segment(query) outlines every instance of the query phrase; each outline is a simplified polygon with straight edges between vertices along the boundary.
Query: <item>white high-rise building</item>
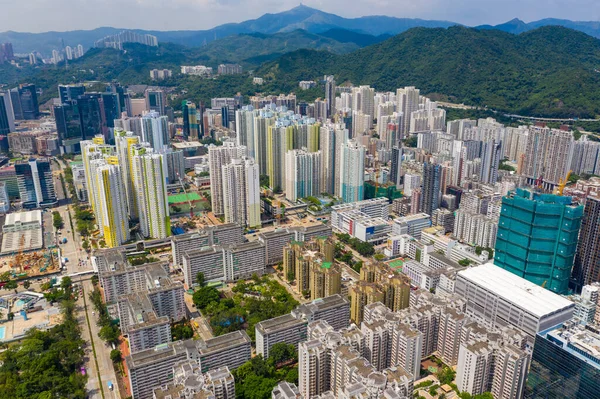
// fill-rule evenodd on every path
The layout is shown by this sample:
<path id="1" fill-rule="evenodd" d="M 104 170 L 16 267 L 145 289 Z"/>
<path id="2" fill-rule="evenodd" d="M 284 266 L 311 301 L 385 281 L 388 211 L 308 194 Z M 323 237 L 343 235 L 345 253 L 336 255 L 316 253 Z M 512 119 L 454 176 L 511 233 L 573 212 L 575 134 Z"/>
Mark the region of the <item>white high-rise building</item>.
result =
<path id="1" fill-rule="evenodd" d="M 143 236 L 160 239 L 171 235 L 169 211 L 166 186 L 167 176 L 166 166 L 163 155 L 155 152 L 152 149 L 137 145 L 133 147 L 133 154 L 132 165 L 134 180 L 134 188 L 138 203 L 140 225 L 140 229 Z"/>
<path id="2" fill-rule="evenodd" d="M 541 177 L 544 184 L 551 187 L 558 184 L 560 180 L 565 177 L 571 165 L 572 149 L 574 141 L 572 133 L 573 132 L 534 126 L 530 127 L 522 174 L 529 178 L 531 182 Z"/>
<path id="3" fill-rule="evenodd" d="M 168 136 L 168 120 L 167 116 L 162 116 L 157 112 L 150 112 L 142 117 L 142 137 L 143 141 L 147 142 L 157 151 L 162 150 L 165 145 L 168 145 L 169 141 Z"/>
<path id="4" fill-rule="evenodd" d="M 234 223 L 251 227 L 260 227 L 261 223 L 260 214 L 260 202 L 259 169 L 253 158 L 245 158 L 232 159 L 231 163 L 222 166 L 222 186 L 225 223 Z"/>
<path id="5" fill-rule="evenodd" d="M 407 324 L 398 324 L 393 327 L 391 342 L 390 365 L 399 365 L 412 374 L 413 378 L 417 378 L 420 373 L 420 368 L 422 356 L 423 336 L 421 332 Z"/>
<path id="6" fill-rule="evenodd" d="M 493 351 L 490 344 L 484 341 L 477 341 L 475 342 L 465 343 L 461 344 L 458 357 L 456 382 L 457 386 L 461 392 L 468 392 L 473 395 L 477 395 L 486 391 L 490 382 L 489 379 L 491 375 L 490 370 L 493 358 Z"/>
<path id="7" fill-rule="evenodd" d="M 349 131 L 342 125 L 325 125 L 320 128 L 320 150 L 322 154 L 321 176 L 320 179 L 322 192 L 326 192 L 332 195 L 339 196 L 340 184 L 341 147 L 348 141 Z"/>
<path id="8" fill-rule="evenodd" d="M 100 228 L 100 232 L 105 242 L 108 247 L 115 247 L 121 245 L 130 239 L 128 217 L 126 207 L 126 197 L 121 174 L 122 172 L 117 157 L 113 156 L 109 156 L 105 158 L 92 160 L 90 164 L 92 172 L 93 189 L 96 195 L 96 207 L 98 210 L 98 216 L 97 223 Z"/>
<path id="9" fill-rule="evenodd" d="M 325 344 L 321 340 L 317 339 L 299 343 L 298 351 L 299 367 L 298 371 L 299 375 L 299 387 L 300 392 L 304 398 L 312 398 L 325 392 L 329 387 L 329 351 Z"/>
<path id="10" fill-rule="evenodd" d="M 295 202 L 300 199 L 309 196 L 318 196 L 320 193 L 320 177 L 322 169 L 321 160 L 321 152 L 309 152 L 304 149 L 300 150 L 291 150 L 286 153 L 285 164 L 285 193 L 288 200 Z"/>
<path id="11" fill-rule="evenodd" d="M 374 89 L 368 86 L 364 85 L 357 87 L 353 88 L 352 97 L 353 102 L 352 105 L 352 111 L 359 111 L 366 115 L 370 115 L 372 120 L 375 114 L 374 99 L 375 93 Z"/>
<path id="12" fill-rule="evenodd" d="M 253 122 L 254 144 L 254 158 L 257 163 L 262 174 L 267 174 L 268 169 L 267 140 L 269 128 L 275 124 L 275 119 L 270 111 L 260 111 L 258 116 L 255 116 Z"/>
<path id="13" fill-rule="evenodd" d="M 364 199 L 364 178 L 365 156 L 365 148 L 354 140 L 350 140 L 342 146 L 341 150 L 340 175 L 340 195 L 344 202 L 356 202 Z"/>
<path id="14" fill-rule="evenodd" d="M 256 157 L 254 130 L 254 119 L 256 112 L 254 111 L 252 106 L 244 106 L 241 110 L 237 110 L 235 114 L 236 128 L 236 142 L 238 146 L 247 146 L 248 156 L 254 158 Z"/>
<path id="15" fill-rule="evenodd" d="M 402 89 L 397 89 L 396 99 L 397 103 L 396 111 L 400 112 L 404 115 L 403 126 L 401 133 L 405 135 L 409 132 L 410 123 L 411 119 L 411 114 L 419 109 L 420 90 L 413 87 L 406 87 Z"/>
<path id="16" fill-rule="evenodd" d="M 224 215 L 223 185 L 222 174 L 222 166 L 230 163 L 232 159 L 238 159 L 247 156 L 247 150 L 245 146 L 238 146 L 233 142 L 226 142 L 221 146 L 210 146 L 208 151 L 209 161 L 209 168 L 211 188 L 211 193 L 212 211 L 216 216 Z"/>

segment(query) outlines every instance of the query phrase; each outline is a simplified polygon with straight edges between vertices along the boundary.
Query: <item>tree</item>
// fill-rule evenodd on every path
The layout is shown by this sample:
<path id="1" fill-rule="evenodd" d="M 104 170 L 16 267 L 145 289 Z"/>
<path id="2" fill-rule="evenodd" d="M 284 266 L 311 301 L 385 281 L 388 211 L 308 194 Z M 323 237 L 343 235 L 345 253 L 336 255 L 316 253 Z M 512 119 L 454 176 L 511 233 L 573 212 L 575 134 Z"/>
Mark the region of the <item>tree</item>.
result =
<path id="1" fill-rule="evenodd" d="M 31 282 L 28 280 L 27 280 L 23 282 L 23 286 L 25 289 L 29 289 L 31 285 Z"/>
<path id="2" fill-rule="evenodd" d="M 122 355 L 120 350 L 118 349 L 112 349 L 110 353 L 110 358 L 112 361 L 112 362 L 116 364 L 122 361 Z"/>
<path id="3" fill-rule="evenodd" d="M 68 276 L 64 276 L 61 281 L 61 283 L 60 285 L 63 290 L 70 290 L 72 286 L 72 279 Z"/>
<path id="4" fill-rule="evenodd" d="M 4 288 L 8 290 L 11 289 L 16 289 L 18 287 L 18 283 L 14 280 L 8 280 L 4 286 Z"/>
<path id="5" fill-rule="evenodd" d="M 267 175 L 260 175 L 259 182 L 261 183 L 259 183 L 261 187 L 269 187 L 270 181 L 269 176 Z"/>
<path id="6" fill-rule="evenodd" d="M 63 228 L 64 225 L 62 216 L 60 214 L 58 211 L 54 211 L 53 214 L 53 225 L 57 230 Z"/>
<path id="7" fill-rule="evenodd" d="M 462 259 L 458 261 L 459 265 L 464 266 L 465 266 L 465 267 L 470 265 L 471 263 L 471 261 L 469 259 L 465 258 L 463 259 Z"/>
<path id="8" fill-rule="evenodd" d="M 442 385 L 447 384 L 449 384 L 453 382 L 456 376 L 456 372 L 453 371 L 450 367 L 444 366 L 438 370 L 437 375 L 438 379 Z"/>
<path id="9" fill-rule="evenodd" d="M 204 273 L 200 272 L 198 272 L 196 276 L 196 283 L 201 287 L 205 286 L 205 278 Z"/>
<path id="10" fill-rule="evenodd" d="M 13 320 L 15 315 L 13 314 L 15 313 L 11 312 L 9 314 L 8 312 L 7 318 L 10 322 L 11 321 Z"/>
<path id="11" fill-rule="evenodd" d="M 407 147 L 411 147 L 416 148 L 418 143 L 418 139 L 417 135 L 411 135 L 405 140 L 404 141 L 404 145 Z"/>
<path id="12" fill-rule="evenodd" d="M 374 259 L 378 261 L 381 261 L 385 259 L 385 255 L 381 253 L 377 253 L 374 255 Z"/>
<path id="13" fill-rule="evenodd" d="M 100 330 L 98 334 L 99 337 L 103 340 L 107 342 L 117 344 L 119 340 L 120 333 L 119 329 L 111 325 L 104 325 Z"/>
<path id="14" fill-rule="evenodd" d="M 295 277 L 295 272 L 291 269 L 290 269 L 287 274 L 286 279 L 287 277 L 288 282 L 290 282 L 294 281 Z"/>
<path id="15" fill-rule="evenodd" d="M 94 274 L 93 276 L 92 274 L 91 281 L 94 286 L 98 285 L 99 279 L 98 275 Z"/>
<path id="16" fill-rule="evenodd" d="M 297 358 L 296 350 L 294 345 L 288 344 L 284 342 L 280 342 L 273 345 L 268 353 L 270 353 L 269 357 L 273 360 L 275 364 L 279 364 L 285 362 L 289 360 L 293 360 Z"/>
<path id="17" fill-rule="evenodd" d="M 197 290 L 193 295 L 193 301 L 198 310 L 204 310 L 207 306 L 213 302 L 219 301 L 220 296 L 217 288 L 204 286 Z"/>

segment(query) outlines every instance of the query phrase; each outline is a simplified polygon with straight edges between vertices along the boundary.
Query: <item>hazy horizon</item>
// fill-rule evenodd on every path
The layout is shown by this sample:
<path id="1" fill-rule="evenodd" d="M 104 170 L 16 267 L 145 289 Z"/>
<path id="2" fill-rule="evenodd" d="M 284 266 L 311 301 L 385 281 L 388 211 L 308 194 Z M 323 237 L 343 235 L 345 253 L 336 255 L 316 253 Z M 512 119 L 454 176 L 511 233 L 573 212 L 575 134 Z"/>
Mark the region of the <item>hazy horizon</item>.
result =
<path id="1" fill-rule="evenodd" d="M 251 0 L 244 2 L 237 0 L 197 0 L 193 2 L 181 0 L 107 0 L 101 4 L 101 8 L 87 0 L 32 0 L 28 2 L 13 2 L 1 6 L 3 17 L 0 32 L 11 31 L 33 33 L 56 31 L 90 30 L 103 27 L 165 31 L 182 30 L 204 30 L 228 23 L 237 23 L 257 18 L 266 13 L 277 13 L 291 9 L 299 5 L 298 1 Z M 600 2 L 589 0 L 557 0 L 549 4 L 542 0 L 457 0 L 451 3 L 441 0 L 423 0 L 419 2 L 402 0 L 376 0 L 364 2 L 329 1 L 309 0 L 301 4 L 347 18 L 376 15 L 382 15 L 400 18 L 417 18 L 429 20 L 444 20 L 471 26 L 488 24 L 495 25 L 517 18 L 527 22 L 548 18 L 556 18 L 583 21 L 598 21 L 600 17 Z"/>

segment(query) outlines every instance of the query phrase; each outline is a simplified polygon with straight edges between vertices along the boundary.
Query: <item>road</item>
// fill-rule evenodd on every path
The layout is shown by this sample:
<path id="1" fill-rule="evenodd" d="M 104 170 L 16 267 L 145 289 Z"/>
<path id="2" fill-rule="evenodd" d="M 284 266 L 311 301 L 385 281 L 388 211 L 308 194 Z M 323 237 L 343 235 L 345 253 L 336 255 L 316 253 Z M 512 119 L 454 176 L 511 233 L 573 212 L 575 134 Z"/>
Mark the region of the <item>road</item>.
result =
<path id="1" fill-rule="evenodd" d="M 78 302 L 78 320 L 82 328 L 82 337 L 88 343 L 86 347 L 86 362 L 85 366 L 88 371 L 88 382 L 86 388 L 91 399 L 99 399 L 106 398 L 114 399 L 121 398 L 117 389 L 110 391 L 107 387 L 107 382 L 112 381 L 115 386 L 117 381 L 110 355 L 112 347 L 108 345 L 98 337 L 99 328 L 97 324 L 97 319 L 92 305 L 87 296 L 94 289 L 89 276 L 84 280 L 75 279 L 75 282 L 81 284 L 83 292 L 82 298 Z M 92 347 L 92 340 L 96 352 L 97 368 Z M 85 307 L 84 304 L 84 295 L 85 297 Z"/>
<path id="2" fill-rule="evenodd" d="M 82 289 L 82 295 L 78 302 L 77 317 L 82 329 L 82 336 L 86 343 L 86 362 L 84 366 L 88 373 L 88 379 L 87 388 L 90 398 L 105 399 L 121 398 L 117 389 L 110 391 L 107 387 L 107 382 L 111 381 L 117 387 L 117 379 L 110 356 L 111 347 L 103 342 L 98 336 L 99 329 L 93 306 L 88 299 L 89 293 L 94 289 L 89 276 L 74 278 L 74 283 L 79 283 Z M 59 245 L 62 256 L 69 259 L 66 265 L 66 274 L 69 274 L 92 270 L 92 266 L 88 258 L 88 254 L 81 249 L 81 237 L 75 230 L 75 220 L 70 203 L 70 194 L 63 191 L 59 175 L 60 171 L 54 170 L 55 186 L 60 206 L 53 209 L 61 214 L 64 224 L 61 234 L 57 235 L 57 239 L 67 238 L 67 243 Z M 64 168 L 64 163 L 58 159 L 59 164 Z M 95 360 L 92 346 L 92 342 L 95 349 Z M 74 225 L 72 229 L 70 219 Z"/>
<path id="3" fill-rule="evenodd" d="M 449 108 L 468 110 L 479 110 L 492 112 L 492 113 L 501 115 L 508 118 L 528 120 L 532 121 L 549 122 L 596 122 L 600 121 L 600 119 L 586 118 L 553 118 L 530 116 L 521 115 L 504 113 L 487 107 L 471 106 L 463 104 L 458 104 L 438 101 L 437 103 L 440 107 Z"/>

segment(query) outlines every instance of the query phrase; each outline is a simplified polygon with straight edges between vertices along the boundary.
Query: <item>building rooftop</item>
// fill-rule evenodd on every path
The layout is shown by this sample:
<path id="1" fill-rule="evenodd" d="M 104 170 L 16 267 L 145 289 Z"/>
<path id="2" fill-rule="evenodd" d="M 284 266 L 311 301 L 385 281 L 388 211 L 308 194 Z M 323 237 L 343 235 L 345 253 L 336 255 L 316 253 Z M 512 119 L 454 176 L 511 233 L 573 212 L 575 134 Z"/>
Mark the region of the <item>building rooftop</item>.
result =
<path id="1" fill-rule="evenodd" d="M 600 369 L 600 334 L 587 328 L 583 325 L 575 322 L 568 322 L 556 327 L 539 333 L 539 335 L 552 342 L 556 345 L 561 346 L 563 350 L 593 366 Z"/>
<path id="2" fill-rule="evenodd" d="M 39 210 L 33 210 L 33 211 L 13 213 L 7 214 L 5 221 L 4 226 L 11 226 L 16 224 L 35 223 L 41 225 L 42 221 L 42 212 Z"/>
<path id="3" fill-rule="evenodd" d="M 285 314 L 285 315 L 277 317 L 257 323 L 255 328 L 259 331 L 264 334 L 268 334 L 284 330 L 293 326 L 296 325 L 306 324 L 306 321 L 296 318 L 290 314 Z"/>
<path id="4" fill-rule="evenodd" d="M 538 317 L 542 317 L 566 308 L 575 307 L 574 303 L 556 294 L 507 271 L 491 263 L 486 263 L 481 265 L 469 268 L 458 273 L 458 278 L 462 277 L 471 282 L 493 293 L 511 303 L 522 308 L 526 308 L 529 312 Z"/>
<path id="5" fill-rule="evenodd" d="M 148 365 L 150 365 L 163 360 L 180 354 L 186 351 L 186 346 L 185 341 L 178 341 L 159 345 L 153 348 L 134 353 L 126 357 L 126 363 L 129 370 L 134 369 Z"/>
<path id="6" fill-rule="evenodd" d="M 231 333 L 226 334 L 203 341 L 197 341 L 198 352 L 202 355 L 207 355 L 227 349 L 239 345 L 246 344 L 250 344 L 251 340 L 245 331 L 236 331 Z"/>
<path id="7" fill-rule="evenodd" d="M 197 141 L 183 141 L 185 142 L 180 142 L 172 143 L 172 146 L 176 149 L 181 149 L 196 148 L 201 147 L 204 145 Z"/>
<path id="8" fill-rule="evenodd" d="M 339 294 L 335 294 L 324 298 L 315 299 L 312 302 L 300 305 L 295 309 L 302 311 L 322 311 L 340 306 L 349 304 L 348 299 Z"/>
<path id="9" fill-rule="evenodd" d="M 430 215 L 429 215 L 425 213 L 417 213 L 419 214 L 414 214 L 394 219 L 394 223 L 399 223 L 397 224 L 405 223 L 418 220 L 430 219 Z"/>

